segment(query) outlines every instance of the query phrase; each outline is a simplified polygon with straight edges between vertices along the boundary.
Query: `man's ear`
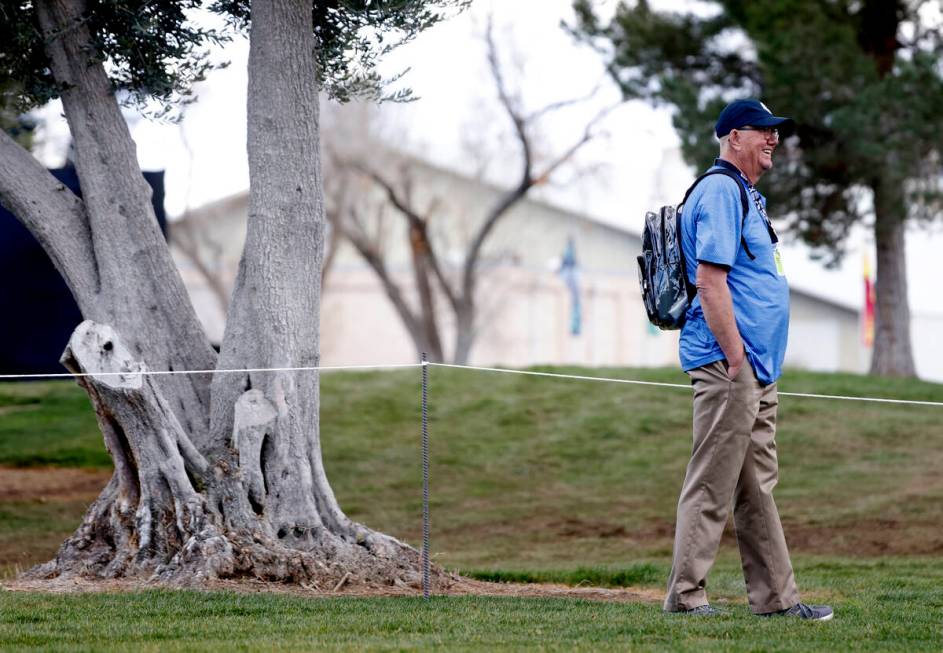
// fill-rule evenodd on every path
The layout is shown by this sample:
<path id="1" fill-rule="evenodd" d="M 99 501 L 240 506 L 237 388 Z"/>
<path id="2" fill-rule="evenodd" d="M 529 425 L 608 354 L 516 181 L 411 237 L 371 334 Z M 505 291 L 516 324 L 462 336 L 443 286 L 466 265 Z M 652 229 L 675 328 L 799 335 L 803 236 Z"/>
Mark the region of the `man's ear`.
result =
<path id="1" fill-rule="evenodd" d="M 738 151 L 742 148 L 741 137 L 743 133 L 736 129 L 732 129 L 728 135 L 728 142 L 731 148 Z"/>

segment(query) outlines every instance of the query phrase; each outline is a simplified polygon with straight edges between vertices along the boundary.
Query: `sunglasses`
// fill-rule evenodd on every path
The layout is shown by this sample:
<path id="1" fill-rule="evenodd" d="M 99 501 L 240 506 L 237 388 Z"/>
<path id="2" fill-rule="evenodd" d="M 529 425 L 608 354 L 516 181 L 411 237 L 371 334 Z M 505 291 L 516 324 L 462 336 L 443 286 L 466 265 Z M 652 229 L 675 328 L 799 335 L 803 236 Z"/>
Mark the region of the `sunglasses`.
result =
<path id="1" fill-rule="evenodd" d="M 778 139 L 780 135 L 779 130 L 775 127 L 766 127 L 744 126 L 745 127 L 736 128 L 740 131 L 755 131 L 763 133 L 767 138 L 774 137 Z"/>

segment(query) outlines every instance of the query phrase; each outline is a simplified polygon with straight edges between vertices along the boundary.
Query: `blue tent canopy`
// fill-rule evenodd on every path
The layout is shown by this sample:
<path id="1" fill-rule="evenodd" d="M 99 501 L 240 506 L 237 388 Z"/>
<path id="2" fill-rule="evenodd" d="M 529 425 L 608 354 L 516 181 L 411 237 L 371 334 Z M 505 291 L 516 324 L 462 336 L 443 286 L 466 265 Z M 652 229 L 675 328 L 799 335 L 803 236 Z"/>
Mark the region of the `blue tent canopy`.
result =
<path id="1" fill-rule="evenodd" d="M 74 328 L 81 322 L 82 316 L 67 286 L 39 244 L 22 224 L 10 213 L 0 206 L 0 328 L 0 373 L 9 374 L 55 373 L 64 371 L 58 361 Z M 166 235 L 166 218 L 163 206 L 164 196 L 164 172 L 143 172 L 146 180 L 153 189 L 152 200 L 157 218 L 162 230 Z M 78 178 L 74 166 L 49 170 L 60 181 L 75 193 L 81 195 Z"/>

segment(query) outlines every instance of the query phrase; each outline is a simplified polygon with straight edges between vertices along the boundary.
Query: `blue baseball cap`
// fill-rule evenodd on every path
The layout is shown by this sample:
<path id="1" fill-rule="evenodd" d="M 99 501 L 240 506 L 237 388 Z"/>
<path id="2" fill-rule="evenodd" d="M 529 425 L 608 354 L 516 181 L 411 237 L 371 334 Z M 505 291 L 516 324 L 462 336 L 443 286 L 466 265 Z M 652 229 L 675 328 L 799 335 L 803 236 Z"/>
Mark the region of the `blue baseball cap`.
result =
<path id="1" fill-rule="evenodd" d="M 755 99 L 741 99 L 730 103 L 721 111 L 715 126 L 715 133 L 718 138 L 725 136 L 732 130 L 747 126 L 764 127 L 777 127 L 784 136 L 789 134 L 793 131 L 795 124 L 791 118 L 775 116 L 763 103 Z"/>

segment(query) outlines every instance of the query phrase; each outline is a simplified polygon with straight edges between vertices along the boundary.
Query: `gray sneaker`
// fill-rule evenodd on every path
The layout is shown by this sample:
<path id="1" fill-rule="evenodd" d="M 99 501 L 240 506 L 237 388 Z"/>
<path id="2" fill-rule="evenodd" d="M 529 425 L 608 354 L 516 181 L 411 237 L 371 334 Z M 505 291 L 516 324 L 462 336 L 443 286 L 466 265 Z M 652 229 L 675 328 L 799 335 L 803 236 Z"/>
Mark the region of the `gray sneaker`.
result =
<path id="1" fill-rule="evenodd" d="M 722 614 L 721 611 L 709 605 L 703 605 L 688 609 L 678 610 L 672 614 L 677 614 L 689 616 L 717 616 Z"/>
<path id="2" fill-rule="evenodd" d="M 790 608 L 773 612 L 760 614 L 759 616 L 768 617 L 780 616 L 797 617 L 801 619 L 820 621 L 827 621 L 832 619 L 834 615 L 832 608 L 826 605 L 808 605 L 801 602 Z"/>

